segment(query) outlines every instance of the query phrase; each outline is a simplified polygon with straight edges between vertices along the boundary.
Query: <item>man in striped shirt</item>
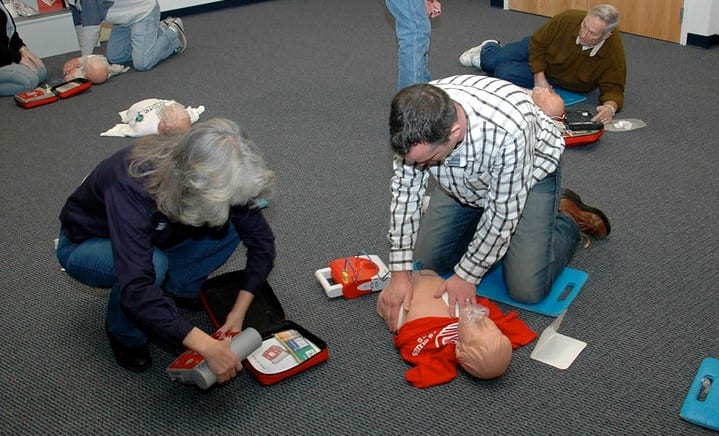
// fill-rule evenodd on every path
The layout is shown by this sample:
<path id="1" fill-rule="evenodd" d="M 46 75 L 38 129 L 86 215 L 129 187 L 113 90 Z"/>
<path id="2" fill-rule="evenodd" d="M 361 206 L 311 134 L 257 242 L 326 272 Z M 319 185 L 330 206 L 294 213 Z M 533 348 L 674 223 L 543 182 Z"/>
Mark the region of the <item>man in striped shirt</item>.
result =
<path id="1" fill-rule="evenodd" d="M 461 75 L 408 87 L 400 91 L 392 101 L 390 120 L 390 140 L 394 153 L 390 228 L 388 235 L 391 245 L 389 264 L 393 276 L 378 298 L 377 310 L 392 331 L 396 329 L 399 307 L 409 310 L 413 293 L 409 272 L 414 269 L 431 269 L 443 275 L 453 273 L 435 293 L 436 298 L 448 292 L 450 309 L 461 308 L 475 300 L 476 286 L 495 264 L 502 261 L 505 281 L 511 297 L 524 303 L 536 303 L 547 294 L 553 281 L 572 257 L 582 231 L 600 240 L 610 232 L 610 222 L 600 210 L 584 204 L 576 193 L 561 189 L 560 159 L 564 148 L 562 136 L 552 120 L 541 111 L 523 89 L 503 80 L 483 76 Z M 431 201 L 420 222 L 421 208 L 428 186 L 432 186 Z"/>

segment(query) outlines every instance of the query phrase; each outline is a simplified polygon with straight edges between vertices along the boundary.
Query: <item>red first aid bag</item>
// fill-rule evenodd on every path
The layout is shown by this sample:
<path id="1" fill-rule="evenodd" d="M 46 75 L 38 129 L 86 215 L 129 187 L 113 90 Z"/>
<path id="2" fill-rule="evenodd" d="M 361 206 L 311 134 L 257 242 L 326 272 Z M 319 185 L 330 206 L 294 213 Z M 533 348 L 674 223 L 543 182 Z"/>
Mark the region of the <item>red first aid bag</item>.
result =
<path id="1" fill-rule="evenodd" d="M 243 329 L 251 327 L 257 330 L 263 338 L 263 344 L 243 362 L 244 366 L 262 386 L 276 383 L 326 361 L 329 357 L 327 343 L 303 327 L 288 319 L 277 297 L 269 284 L 265 282 L 262 289 L 258 290 L 249 308 L 244 320 Z M 244 271 L 232 271 L 206 280 L 201 289 L 200 299 L 213 325 L 216 329 L 223 325 L 236 300 L 242 281 Z"/>

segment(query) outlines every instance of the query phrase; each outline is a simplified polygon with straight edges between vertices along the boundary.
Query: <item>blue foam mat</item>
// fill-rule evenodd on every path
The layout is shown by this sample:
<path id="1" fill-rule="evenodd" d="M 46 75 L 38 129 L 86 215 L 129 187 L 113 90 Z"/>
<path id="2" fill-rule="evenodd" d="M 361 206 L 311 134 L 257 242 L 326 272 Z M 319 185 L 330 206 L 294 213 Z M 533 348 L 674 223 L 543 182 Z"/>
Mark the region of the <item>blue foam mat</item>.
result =
<path id="1" fill-rule="evenodd" d="M 566 90 L 561 88 L 555 87 L 554 89 L 560 96 L 564 100 L 565 106 L 573 105 L 587 100 L 586 95 Z"/>
<path id="2" fill-rule="evenodd" d="M 719 431 L 719 359 L 706 357 L 703 361 L 688 392 L 680 413 L 680 417 L 689 422 L 708 428 Z M 710 380 L 708 390 L 703 388 L 703 384 Z"/>
<path id="3" fill-rule="evenodd" d="M 533 304 L 526 304 L 515 301 L 509 297 L 503 278 L 501 265 L 492 270 L 485 276 L 477 287 L 477 294 L 490 299 L 527 310 L 549 316 L 557 317 L 569 307 L 581 290 L 588 277 L 587 273 L 579 270 L 567 267 L 562 271 L 553 284 L 549 294 L 540 302 Z"/>

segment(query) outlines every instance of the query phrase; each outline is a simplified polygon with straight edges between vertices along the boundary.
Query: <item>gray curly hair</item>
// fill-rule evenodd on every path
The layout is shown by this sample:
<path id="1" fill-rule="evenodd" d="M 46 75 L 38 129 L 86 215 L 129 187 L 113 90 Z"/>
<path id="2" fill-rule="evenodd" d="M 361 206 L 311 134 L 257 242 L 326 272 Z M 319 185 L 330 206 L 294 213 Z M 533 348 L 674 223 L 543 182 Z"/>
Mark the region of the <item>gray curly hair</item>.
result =
<path id="1" fill-rule="evenodd" d="M 128 171 L 131 177 L 142 181 L 144 187 L 156 201 L 158 210 L 172 221 L 193 226 L 220 226 L 228 222 L 230 206 L 254 206 L 254 200 L 260 197 L 268 200 L 274 194 L 275 174 L 267 168 L 254 143 L 243 129 L 231 120 L 217 118 L 195 124 L 186 134 L 179 136 L 150 135 L 137 141 L 130 154 Z"/>

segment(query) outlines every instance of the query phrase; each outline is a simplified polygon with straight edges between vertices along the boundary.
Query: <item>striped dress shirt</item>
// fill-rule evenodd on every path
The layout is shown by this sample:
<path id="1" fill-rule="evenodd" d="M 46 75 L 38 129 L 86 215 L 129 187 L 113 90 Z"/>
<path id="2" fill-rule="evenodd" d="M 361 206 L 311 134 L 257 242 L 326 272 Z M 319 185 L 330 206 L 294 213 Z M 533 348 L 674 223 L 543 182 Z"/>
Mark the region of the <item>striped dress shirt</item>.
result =
<path id="1" fill-rule="evenodd" d="M 455 268 L 455 273 L 464 280 L 477 284 L 494 263 L 506 253 L 511 236 L 517 225 L 529 191 L 535 183 L 557 169 L 565 145 L 561 134 L 550 118 L 543 114 L 523 89 L 503 80 L 483 76 L 461 75 L 429 82 L 443 90 L 464 109 L 467 121 L 467 130 L 463 140 L 439 165 L 419 166 L 396 155 L 393 163 L 394 173 L 391 183 L 391 220 L 388 235 L 391 245 L 389 261 L 391 271 L 411 270 L 413 253 L 420 219 L 420 207 L 431 176 L 461 204 L 484 210 L 468 249 Z"/>

